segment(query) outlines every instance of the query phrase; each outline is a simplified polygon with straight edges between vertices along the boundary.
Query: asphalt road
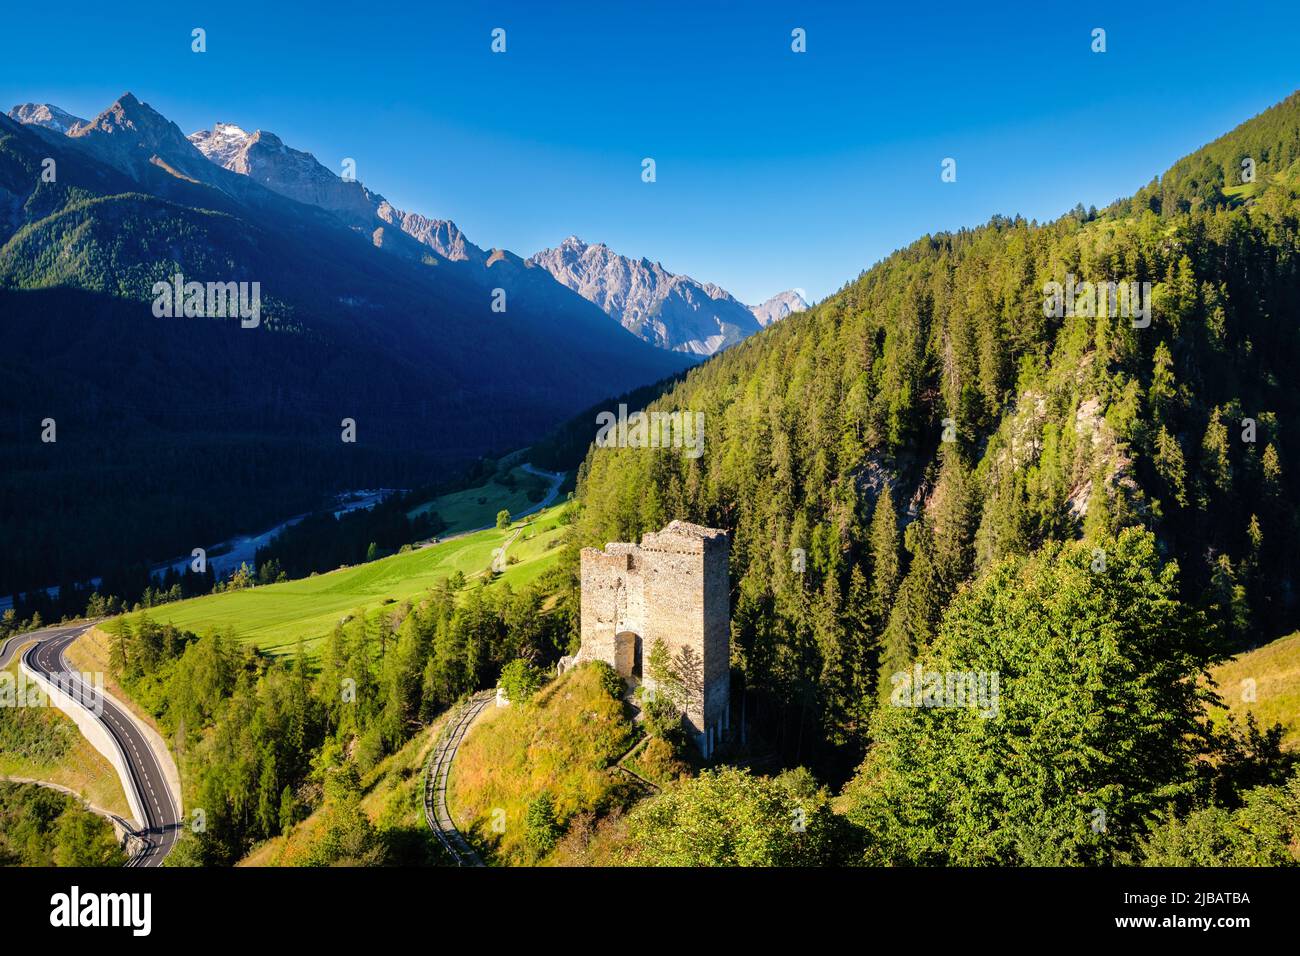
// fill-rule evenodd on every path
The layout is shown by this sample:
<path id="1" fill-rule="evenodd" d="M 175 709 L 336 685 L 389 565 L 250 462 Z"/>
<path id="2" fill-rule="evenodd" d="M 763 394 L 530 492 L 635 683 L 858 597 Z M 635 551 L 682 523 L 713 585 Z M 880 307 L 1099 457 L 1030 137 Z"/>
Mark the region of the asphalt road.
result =
<path id="1" fill-rule="evenodd" d="M 162 770 L 148 742 L 130 717 L 109 699 L 105 699 L 99 721 L 118 744 L 126 758 L 128 772 L 146 818 L 141 836 L 148 846 L 131 859 L 127 866 L 160 866 L 180 834 L 181 821 Z M 12 638 L 0 652 L 0 667 L 5 666 L 17 647 L 31 643 L 22 656 L 27 667 L 48 677 L 72 671 L 63 656 L 67 647 L 93 625 L 87 623 L 73 626 L 48 628 Z M 93 699 L 87 694 L 83 699 Z"/>

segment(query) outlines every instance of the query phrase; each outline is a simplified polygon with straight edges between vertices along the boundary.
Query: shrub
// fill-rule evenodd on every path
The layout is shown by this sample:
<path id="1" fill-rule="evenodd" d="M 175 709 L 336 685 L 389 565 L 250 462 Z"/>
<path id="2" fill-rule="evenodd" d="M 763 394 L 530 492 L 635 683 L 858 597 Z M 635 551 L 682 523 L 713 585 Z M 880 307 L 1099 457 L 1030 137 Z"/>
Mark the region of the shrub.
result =
<path id="1" fill-rule="evenodd" d="M 807 770 L 792 771 L 775 778 L 758 777 L 745 770 L 725 766 L 667 786 L 660 794 L 638 804 L 627 817 L 634 864 L 662 866 L 801 866 L 837 863 L 852 844 L 845 822 L 830 809 L 828 792 L 818 787 Z"/>
<path id="2" fill-rule="evenodd" d="M 682 722 L 682 712 L 670 698 L 661 693 L 643 693 L 642 700 L 646 730 L 655 738 L 669 744 L 674 751 L 679 750 L 687 740 L 686 732 Z"/>
<path id="3" fill-rule="evenodd" d="M 553 800 L 549 792 L 543 790 L 529 805 L 526 814 L 527 843 L 540 855 L 549 852 L 555 845 L 561 833 L 561 828 L 557 820 Z"/>
<path id="4" fill-rule="evenodd" d="M 1141 843 L 1139 857 L 1143 866 L 1205 867 L 1210 866 L 1294 866 L 1300 863 L 1300 775 L 1296 775 L 1284 786 L 1260 787 L 1244 793 L 1244 805 L 1235 811 L 1216 806 L 1198 809 L 1181 819 L 1168 814 Z"/>
<path id="5" fill-rule="evenodd" d="M 592 668 L 597 672 L 600 687 L 611 697 L 617 700 L 621 700 L 624 694 L 626 685 L 624 680 L 606 661 L 593 661 L 585 665 Z"/>
<path id="6" fill-rule="evenodd" d="M 545 673 L 531 662 L 521 658 L 510 662 L 502 669 L 499 685 L 512 703 L 522 703 L 530 700 L 545 681 Z"/>

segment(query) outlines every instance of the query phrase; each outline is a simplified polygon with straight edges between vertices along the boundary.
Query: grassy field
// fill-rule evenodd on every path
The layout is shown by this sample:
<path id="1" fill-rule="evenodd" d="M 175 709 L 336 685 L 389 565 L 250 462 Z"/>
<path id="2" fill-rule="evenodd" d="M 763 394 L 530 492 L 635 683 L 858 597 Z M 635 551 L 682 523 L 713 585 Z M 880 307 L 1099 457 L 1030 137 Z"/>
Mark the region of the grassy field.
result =
<path id="1" fill-rule="evenodd" d="M 130 817 L 130 809 L 119 779 L 109 762 L 81 735 L 73 721 L 53 707 L 38 708 L 0 708 L 0 734 L 0 778 L 8 777 L 38 780 L 67 787 L 95 806 L 126 817 Z M 4 671 L 16 679 L 20 667 L 16 657 Z"/>
<path id="2" fill-rule="evenodd" d="M 527 472 L 521 467 L 513 467 L 508 472 L 516 486 L 512 489 L 503 483 L 505 472 L 498 474 L 484 485 L 443 495 L 408 512 L 409 518 L 429 510 L 435 511 L 447 525 L 443 535 L 455 534 L 495 524 L 497 512 L 504 508 L 514 514 L 527 510 L 541 500 L 550 483 L 547 479 Z"/>
<path id="3" fill-rule="evenodd" d="M 544 687 L 532 701 L 503 708 L 487 707 L 458 750 L 449 784 L 449 809 L 460 830 L 496 864 L 517 865 L 538 863 L 540 856 L 528 844 L 526 818 L 529 804 L 545 790 L 551 795 L 559 822 L 577 829 L 589 829 L 603 814 L 615 812 L 637 795 L 624 777 L 610 770 L 611 763 L 631 745 L 636 735 L 620 701 L 603 689 L 597 669 L 586 666 L 570 672 Z M 504 810 L 504 831 L 492 829 L 496 810 Z"/>
<path id="4" fill-rule="evenodd" d="M 1284 169 L 1269 177 L 1263 177 L 1249 183 L 1235 182 L 1222 188 L 1223 195 L 1237 204 L 1245 203 L 1259 195 L 1270 182 L 1293 187 L 1300 185 L 1300 161 L 1296 161 Z"/>
<path id="5" fill-rule="evenodd" d="M 559 523 L 562 506 L 553 506 L 502 531 L 492 528 L 403 554 L 294 581 L 206 596 L 155 607 L 147 612 L 152 619 L 200 634 L 209 628 L 233 629 L 238 638 L 271 653 L 293 653 L 300 636 L 310 655 L 339 619 L 359 609 L 371 614 L 385 604 L 415 598 L 442 579 L 461 571 L 472 585 L 485 576 L 496 550 L 513 537 L 507 552 L 508 558 L 519 558 L 489 586 L 498 588 L 506 581 L 516 590 L 530 583 L 558 561 L 560 539 L 565 530 Z M 134 623 L 137 613 L 125 617 Z"/>
<path id="6" fill-rule="evenodd" d="M 1250 712 L 1265 726 L 1280 722 L 1287 729 L 1283 745 L 1288 750 L 1300 750 L 1300 631 L 1232 659 L 1211 671 L 1221 697 L 1232 713 L 1240 715 Z M 1249 700 L 1251 685 L 1247 681 L 1253 681 L 1253 701 Z"/>

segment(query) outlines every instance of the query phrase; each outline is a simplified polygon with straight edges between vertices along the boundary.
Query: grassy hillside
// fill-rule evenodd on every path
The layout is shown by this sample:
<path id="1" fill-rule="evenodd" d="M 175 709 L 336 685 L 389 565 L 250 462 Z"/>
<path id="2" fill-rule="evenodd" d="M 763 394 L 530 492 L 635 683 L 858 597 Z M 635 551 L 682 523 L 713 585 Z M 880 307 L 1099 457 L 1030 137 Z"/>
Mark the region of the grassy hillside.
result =
<path id="1" fill-rule="evenodd" d="M 33 708 L 0 706 L 0 778 L 10 777 L 44 781 L 69 788 L 97 807 L 129 817 L 130 809 L 118 777 L 110 764 L 80 733 L 72 720 L 53 707 Z M 16 680 L 19 666 L 16 658 L 3 672 Z"/>
<path id="2" fill-rule="evenodd" d="M 529 825 L 529 807 L 545 793 L 551 800 L 558 838 L 568 827 L 589 828 L 596 817 L 622 809 L 637 792 L 628 781 L 608 768 L 633 742 L 636 734 L 620 699 L 609 692 L 608 669 L 588 665 L 568 673 L 546 686 L 531 701 L 504 708 L 489 707 L 475 724 L 457 754 L 449 786 L 449 803 L 453 819 L 466 835 L 492 862 L 515 865 L 537 863 L 551 848 L 535 839 L 536 828 Z"/>
<path id="3" fill-rule="evenodd" d="M 154 620 L 197 633 L 213 628 L 231 628 L 241 641 L 255 644 L 268 653 L 292 653 L 299 637 L 304 638 L 309 654 L 315 655 L 318 641 L 328 633 L 339 619 L 359 609 L 372 611 L 387 603 L 398 602 L 418 596 L 437 581 L 460 572 L 470 581 L 484 576 L 493 560 L 495 550 L 513 538 L 507 550 L 507 559 L 518 558 L 518 564 L 509 564 L 489 587 L 499 587 L 506 581 L 516 589 L 532 582 L 558 559 L 561 509 L 557 505 L 502 532 L 494 528 L 407 553 L 295 581 L 206 596 L 149 609 L 148 614 Z M 134 625 L 140 615 L 134 614 L 125 617 Z"/>
<path id="4" fill-rule="evenodd" d="M 414 865 L 442 862 L 443 851 L 424 819 L 423 796 L 423 768 L 445 721 L 445 715 L 385 759 L 361 781 L 360 808 L 376 829 L 386 863 Z M 259 844 L 237 865 L 242 866 L 302 866 L 327 837 L 328 821 L 325 809 L 318 809 L 287 833 Z"/>
<path id="5" fill-rule="evenodd" d="M 506 508 L 512 515 L 529 509 L 542 500 L 550 483 L 547 479 L 533 474 L 520 467 L 514 467 L 496 475 L 482 485 L 442 495 L 410 511 L 408 518 L 430 510 L 435 511 L 446 525 L 444 536 L 493 525 L 498 511 Z"/>
<path id="6" fill-rule="evenodd" d="M 1290 751 L 1300 751 L 1300 631 L 1233 658 L 1211 671 L 1220 695 L 1230 712 L 1240 717 L 1251 712 L 1264 727 L 1280 722 L 1286 731 L 1282 746 Z"/>

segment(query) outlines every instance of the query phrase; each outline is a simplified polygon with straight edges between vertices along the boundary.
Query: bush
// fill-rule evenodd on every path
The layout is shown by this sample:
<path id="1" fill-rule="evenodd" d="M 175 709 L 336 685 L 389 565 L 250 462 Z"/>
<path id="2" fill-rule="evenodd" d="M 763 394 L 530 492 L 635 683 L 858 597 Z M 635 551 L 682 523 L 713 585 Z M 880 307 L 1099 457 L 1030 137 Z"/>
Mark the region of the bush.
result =
<path id="1" fill-rule="evenodd" d="M 1168 815 L 1142 842 L 1139 855 L 1141 864 L 1147 866 L 1205 867 L 1210 866 L 1294 866 L 1300 863 L 1300 774 L 1283 786 L 1255 788 L 1244 795 L 1244 805 L 1235 811 L 1216 806 L 1199 809 L 1180 819 Z"/>
<path id="2" fill-rule="evenodd" d="M 624 679 L 605 661 L 593 661 L 585 665 L 594 669 L 597 673 L 600 686 L 609 696 L 617 700 L 622 700 L 626 687 Z"/>
<path id="3" fill-rule="evenodd" d="M 758 777 L 745 770 L 726 767 L 669 785 L 660 794 L 637 805 L 627 819 L 634 864 L 661 866 L 811 866 L 837 863 L 853 846 L 845 822 L 831 810 L 827 791 L 818 787 L 807 770 L 792 771 L 775 778 Z"/>
<path id="4" fill-rule="evenodd" d="M 545 681 L 545 673 L 534 664 L 524 659 L 517 659 L 507 663 L 503 669 L 498 683 L 512 703 L 523 703 L 531 699 Z"/>
<path id="5" fill-rule="evenodd" d="M 527 843 L 540 855 L 549 852 L 555 845 L 561 833 L 561 828 L 557 820 L 553 800 L 549 792 L 543 791 L 529 804 L 526 815 Z"/>
<path id="6" fill-rule="evenodd" d="M 682 713 L 675 703 L 664 694 L 656 693 L 643 693 L 641 700 L 645 719 L 645 728 L 651 736 L 670 745 L 674 751 L 678 751 L 687 741 L 687 734 L 682 722 Z"/>

